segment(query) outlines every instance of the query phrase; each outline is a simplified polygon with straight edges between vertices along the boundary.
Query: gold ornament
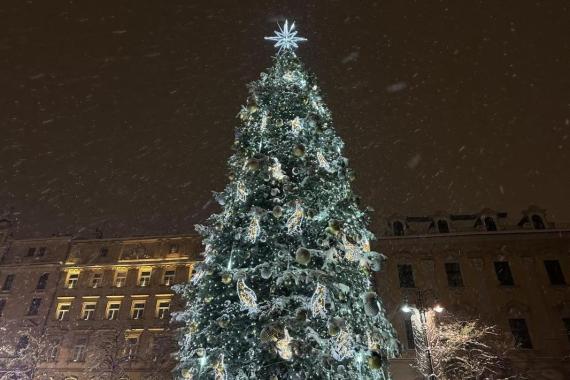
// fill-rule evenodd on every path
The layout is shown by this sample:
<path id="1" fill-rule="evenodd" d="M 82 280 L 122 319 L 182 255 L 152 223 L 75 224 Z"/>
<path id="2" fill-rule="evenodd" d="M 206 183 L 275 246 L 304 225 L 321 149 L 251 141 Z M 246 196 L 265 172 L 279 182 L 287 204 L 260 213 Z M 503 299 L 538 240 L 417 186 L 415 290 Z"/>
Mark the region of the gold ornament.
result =
<path id="1" fill-rule="evenodd" d="M 333 323 L 330 323 L 328 327 L 328 334 L 331 336 L 337 336 L 340 331 L 340 330 L 339 326 Z"/>
<path id="2" fill-rule="evenodd" d="M 345 234 L 344 236 L 343 234 L 342 241 L 343 247 L 345 254 L 345 258 L 349 261 L 355 261 L 359 260 L 359 256 L 358 247 L 354 244 L 348 241 Z"/>
<path id="3" fill-rule="evenodd" d="M 259 219 L 258 215 L 253 215 L 249 227 L 248 227 L 246 236 L 245 240 L 251 242 L 251 243 L 255 243 L 260 234 L 260 228 Z"/>
<path id="4" fill-rule="evenodd" d="M 382 358 L 378 355 L 374 354 L 368 358 L 368 366 L 372 369 L 380 369 L 382 366 Z"/>
<path id="5" fill-rule="evenodd" d="M 225 366 L 224 361 L 224 356 L 225 355 L 221 354 L 217 362 L 213 365 L 214 373 L 215 377 L 213 378 L 216 380 L 225 380 L 227 379 L 227 375 Z"/>
<path id="6" fill-rule="evenodd" d="M 257 298 L 255 292 L 245 284 L 244 280 L 240 279 L 237 283 L 237 288 L 238 296 L 242 304 L 251 311 L 257 310 Z"/>
<path id="7" fill-rule="evenodd" d="M 249 171 L 257 171 L 259 168 L 260 164 L 258 160 L 253 158 L 246 161 L 245 166 Z"/>
<path id="8" fill-rule="evenodd" d="M 317 154 L 317 159 L 319 166 L 328 172 L 331 172 L 331 167 L 327 160 L 325 158 L 322 152 L 318 151 Z"/>
<path id="9" fill-rule="evenodd" d="M 230 284 L 232 281 L 232 275 L 229 273 L 223 273 L 222 276 L 222 283 L 228 285 L 226 284 Z"/>
<path id="10" fill-rule="evenodd" d="M 294 119 L 290 121 L 291 127 L 292 127 L 292 131 L 295 135 L 299 133 L 302 127 L 302 122 L 300 118 L 299 117 L 295 117 Z"/>
<path id="11" fill-rule="evenodd" d="M 299 202 L 297 202 L 296 201 L 295 210 L 292 215 L 291 215 L 287 221 L 286 225 L 288 230 L 288 234 L 298 233 L 302 232 L 300 230 L 304 217 L 304 211 Z"/>
<path id="12" fill-rule="evenodd" d="M 302 265 L 308 265 L 311 260 L 311 254 L 309 250 L 305 248 L 302 247 L 297 249 L 296 253 L 295 258 L 298 263 Z"/>
<path id="13" fill-rule="evenodd" d="M 281 165 L 277 159 L 274 159 L 274 163 L 270 166 L 269 170 L 273 178 L 279 181 L 283 180 L 285 176 L 282 170 Z"/>
<path id="14" fill-rule="evenodd" d="M 276 345 L 277 350 L 279 355 L 282 359 L 289 360 L 292 358 L 292 352 L 290 344 L 291 342 L 291 338 L 289 335 L 287 328 L 284 328 L 284 338 L 277 340 Z"/>
<path id="15" fill-rule="evenodd" d="M 293 153 L 295 157 L 300 157 L 304 156 L 305 152 L 305 148 L 304 145 L 300 144 L 298 145 L 296 145 L 293 150 Z"/>
<path id="16" fill-rule="evenodd" d="M 312 316 L 315 317 L 319 316 L 326 317 L 326 301 L 327 289 L 324 285 L 318 284 L 311 298 L 311 308 Z"/>
<path id="17" fill-rule="evenodd" d="M 237 196 L 238 200 L 242 202 L 245 202 L 247 197 L 247 190 L 244 183 L 241 181 L 239 181 L 236 186 Z"/>

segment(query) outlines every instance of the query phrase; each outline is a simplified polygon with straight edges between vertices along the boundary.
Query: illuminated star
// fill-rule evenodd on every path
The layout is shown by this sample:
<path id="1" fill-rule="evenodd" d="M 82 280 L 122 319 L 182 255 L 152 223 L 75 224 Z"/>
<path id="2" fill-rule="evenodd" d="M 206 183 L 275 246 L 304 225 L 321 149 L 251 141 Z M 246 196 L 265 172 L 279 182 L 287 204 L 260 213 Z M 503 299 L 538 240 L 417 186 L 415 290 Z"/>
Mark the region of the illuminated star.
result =
<path id="1" fill-rule="evenodd" d="M 290 27 L 287 20 L 286 21 L 282 28 L 278 23 L 279 31 L 275 31 L 275 35 L 270 37 L 265 37 L 265 40 L 275 41 L 274 47 L 279 48 L 278 54 L 285 50 L 293 50 L 298 48 L 298 42 L 303 42 L 308 40 L 302 37 L 297 37 L 297 31 L 295 31 L 295 23 L 293 22 Z"/>

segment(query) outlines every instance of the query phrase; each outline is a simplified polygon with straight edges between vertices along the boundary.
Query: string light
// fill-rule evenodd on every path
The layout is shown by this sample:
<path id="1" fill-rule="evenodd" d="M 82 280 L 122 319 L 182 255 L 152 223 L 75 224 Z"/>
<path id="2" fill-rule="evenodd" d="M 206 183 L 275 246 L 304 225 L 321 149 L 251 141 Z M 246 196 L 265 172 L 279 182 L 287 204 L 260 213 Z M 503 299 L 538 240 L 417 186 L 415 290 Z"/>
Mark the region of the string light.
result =
<path id="1" fill-rule="evenodd" d="M 241 304 L 251 311 L 257 311 L 257 298 L 255 292 L 245 284 L 244 279 L 237 280 L 237 291 Z"/>

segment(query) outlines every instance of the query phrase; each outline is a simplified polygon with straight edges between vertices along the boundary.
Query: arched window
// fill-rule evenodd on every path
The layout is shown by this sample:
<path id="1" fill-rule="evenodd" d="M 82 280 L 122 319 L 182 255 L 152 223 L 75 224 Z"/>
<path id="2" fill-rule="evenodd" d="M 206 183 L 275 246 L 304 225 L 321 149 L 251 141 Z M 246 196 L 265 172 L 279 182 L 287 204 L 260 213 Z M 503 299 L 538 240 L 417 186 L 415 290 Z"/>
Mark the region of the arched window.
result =
<path id="1" fill-rule="evenodd" d="M 437 221 L 437 223 L 438 229 L 440 233 L 448 233 L 450 232 L 448 223 L 446 220 L 442 219 L 441 219 Z"/>
<path id="2" fill-rule="evenodd" d="M 497 226 L 493 217 L 488 216 L 484 218 L 484 223 L 487 231 L 497 231 Z"/>
<path id="3" fill-rule="evenodd" d="M 534 216 L 533 214 L 531 219 L 533 225 L 535 229 L 545 229 L 545 225 L 543 220 L 540 216 L 535 214 Z"/>
<path id="4" fill-rule="evenodd" d="M 38 290 L 42 290 L 46 288 L 48 279 L 49 277 L 49 273 L 43 273 L 38 280 L 38 282 L 36 288 Z"/>
<path id="5" fill-rule="evenodd" d="M 404 234 L 404 226 L 402 222 L 400 221 L 396 221 L 394 222 L 393 223 L 393 231 L 395 236 L 403 236 Z"/>

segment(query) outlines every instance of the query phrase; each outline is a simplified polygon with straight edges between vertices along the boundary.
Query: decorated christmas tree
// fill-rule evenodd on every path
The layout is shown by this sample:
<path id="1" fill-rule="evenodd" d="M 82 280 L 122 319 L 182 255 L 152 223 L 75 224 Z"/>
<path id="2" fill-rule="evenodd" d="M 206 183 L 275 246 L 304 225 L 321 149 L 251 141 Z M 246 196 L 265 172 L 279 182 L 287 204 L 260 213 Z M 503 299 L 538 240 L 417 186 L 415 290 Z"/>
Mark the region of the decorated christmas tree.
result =
<path id="1" fill-rule="evenodd" d="M 233 154 L 229 160 L 229 183 L 223 192 L 215 195 L 222 208 L 220 213 L 211 215 L 206 224 L 197 227 L 205 245 L 204 261 L 197 265 L 191 282 L 176 289 L 186 301 L 186 308 L 175 317 L 185 325 L 180 335 L 178 377 L 188 379 L 389 379 L 387 358 L 396 353 L 396 338 L 371 282 L 371 272 L 380 270 L 383 255 L 370 250 L 371 232 L 367 230 L 368 216 L 358 208 L 358 199 L 349 186 L 354 176 L 342 154 L 343 142 L 335 133 L 330 112 L 324 103 L 314 77 L 307 72 L 294 51 L 304 38 L 298 37 L 294 24 L 284 23 L 271 39 L 279 49 L 271 68 L 250 85 L 250 96 L 238 115 Z"/>

